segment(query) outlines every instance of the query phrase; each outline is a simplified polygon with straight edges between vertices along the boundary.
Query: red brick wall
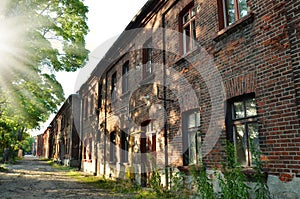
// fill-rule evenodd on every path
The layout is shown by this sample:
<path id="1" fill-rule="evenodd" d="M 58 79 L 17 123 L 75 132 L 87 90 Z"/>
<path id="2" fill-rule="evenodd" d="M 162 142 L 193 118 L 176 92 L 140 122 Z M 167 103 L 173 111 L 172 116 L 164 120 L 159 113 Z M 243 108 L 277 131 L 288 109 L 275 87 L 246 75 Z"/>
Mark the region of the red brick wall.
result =
<path id="1" fill-rule="evenodd" d="M 217 1 L 201 0 L 195 0 L 193 5 L 200 5 L 200 10 L 196 13 L 197 35 L 197 40 L 214 62 L 216 68 L 222 78 L 225 93 L 220 93 L 220 98 L 224 97 L 225 100 L 248 93 L 255 93 L 258 110 L 259 135 L 265 168 L 272 174 L 279 175 L 283 173 L 289 173 L 299 177 L 300 153 L 299 123 L 300 101 L 299 37 L 299 6 L 295 1 L 247 0 L 251 12 L 248 16 L 225 30 L 219 31 L 218 6 Z M 199 49 L 183 57 L 180 53 L 173 53 L 167 52 L 167 68 L 176 70 L 191 86 L 197 96 L 201 115 L 201 130 L 204 139 L 220 138 L 208 155 L 203 158 L 204 163 L 211 168 L 218 166 L 224 161 L 225 152 L 223 147 L 226 136 L 225 122 L 226 102 L 212 111 L 212 106 L 210 92 L 204 74 L 209 75 L 209 66 L 205 65 L 208 57 L 203 57 L 203 52 Z M 169 115 L 168 124 L 170 141 L 169 160 L 176 166 L 182 166 L 182 140 L 176 136 L 181 134 L 181 113 L 190 107 L 188 99 L 183 106 L 179 108 L 179 102 L 172 90 L 167 90 L 167 98 L 176 101 L 167 103 L 167 111 Z M 133 51 L 116 61 L 113 69 L 102 76 L 102 80 L 107 76 L 107 108 L 111 103 L 110 96 L 111 76 L 113 71 L 117 71 L 118 80 L 122 73 L 122 64 L 128 59 L 132 70 L 141 60 L 141 51 Z M 164 27 L 175 31 L 179 31 L 179 15 L 182 9 L 192 1 L 188 0 L 181 0 L 165 13 L 165 22 Z M 166 35 L 166 50 L 175 49 L 176 52 L 180 52 L 179 34 Z M 171 1 L 147 22 L 146 27 L 152 27 L 158 24 L 162 27 L 163 12 L 171 5 Z M 158 63 L 162 63 L 162 38 L 161 34 L 152 39 L 161 48 L 155 52 L 153 60 Z M 147 119 L 147 108 L 141 107 L 135 118 L 138 124 Z M 137 96 L 153 95 L 153 89 L 148 85 L 139 90 L 134 91 Z M 213 122 L 222 122 L 223 128 L 219 132 L 211 132 L 210 138 L 206 136 L 211 125 L 218 124 Z M 126 105 L 125 101 L 130 96 L 123 96 L 120 101 L 111 108 L 112 113 Z M 107 129 L 110 133 L 114 126 L 108 117 Z M 139 40 L 128 41 L 128 46 L 134 46 Z M 199 65 L 204 75 L 196 70 Z M 177 90 L 184 93 L 185 86 Z M 126 124 L 120 123 L 121 128 L 126 128 Z M 140 79 L 135 79 L 130 82 L 140 82 Z M 160 159 L 164 160 L 164 154 L 162 153 Z M 160 103 L 153 99 L 152 103 Z M 212 114 L 218 117 L 211 118 Z"/>

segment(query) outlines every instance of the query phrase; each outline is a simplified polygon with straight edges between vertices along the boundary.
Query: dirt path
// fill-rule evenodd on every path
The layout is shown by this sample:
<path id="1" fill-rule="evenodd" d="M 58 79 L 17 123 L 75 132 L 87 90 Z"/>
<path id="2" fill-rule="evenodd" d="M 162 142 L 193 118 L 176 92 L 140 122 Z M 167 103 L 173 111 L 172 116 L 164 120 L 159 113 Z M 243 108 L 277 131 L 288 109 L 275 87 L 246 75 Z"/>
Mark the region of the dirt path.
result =
<path id="1" fill-rule="evenodd" d="M 9 199 L 22 198 L 26 199 L 33 198 L 47 198 L 51 199 L 56 198 L 81 198 L 79 199 L 88 198 L 124 198 L 121 196 L 117 196 L 112 193 L 107 193 L 107 190 L 101 190 L 92 186 L 87 185 L 77 181 L 67 176 L 66 177 L 66 172 L 56 170 L 50 166 L 47 162 L 41 161 L 36 158 L 32 157 L 27 157 L 13 165 L 9 166 L 9 172 L 4 173 L 0 171 L 0 199 Z"/>

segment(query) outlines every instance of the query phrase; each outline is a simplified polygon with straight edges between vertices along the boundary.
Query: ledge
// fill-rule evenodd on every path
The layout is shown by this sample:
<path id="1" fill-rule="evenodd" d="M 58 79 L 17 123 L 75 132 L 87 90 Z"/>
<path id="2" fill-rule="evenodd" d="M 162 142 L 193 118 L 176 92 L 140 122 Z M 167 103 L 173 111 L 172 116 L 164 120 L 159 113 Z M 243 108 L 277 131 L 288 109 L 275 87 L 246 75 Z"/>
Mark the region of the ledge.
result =
<path id="1" fill-rule="evenodd" d="M 147 83 L 152 83 L 152 80 L 154 80 L 155 76 L 156 75 L 152 74 L 148 76 L 141 80 L 140 80 L 139 84 L 142 85 L 149 84 Z"/>
<path id="2" fill-rule="evenodd" d="M 131 92 L 129 90 L 124 93 L 123 92 L 121 96 L 119 97 L 122 99 L 123 99 L 129 96 Z"/>
<path id="3" fill-rule="evenodd" d="M 253 12 L 250 12 L 248 15 L 242 18 L 234 23 L 223 29 L 218 32 L 216 36 L 213 37 L 213 39 L 216 43 L 217 42 L 221 40 L 227 36 L 233 33 L 242 27 L 247 26 L 245 25 L 251 24 L 254 20 L 254 18 L 255 16 Z"/>

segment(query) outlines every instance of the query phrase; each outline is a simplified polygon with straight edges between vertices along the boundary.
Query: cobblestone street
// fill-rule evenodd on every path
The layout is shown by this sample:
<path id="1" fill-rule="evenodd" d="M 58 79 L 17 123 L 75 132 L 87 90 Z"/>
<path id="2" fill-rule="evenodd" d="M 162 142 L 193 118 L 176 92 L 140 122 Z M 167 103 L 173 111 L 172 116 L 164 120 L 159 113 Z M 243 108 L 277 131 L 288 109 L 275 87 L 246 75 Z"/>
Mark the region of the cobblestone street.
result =
<path id="1" fill-rule="evenodd" d="M 107 190 L 102 190 L 94 187 L 90 185 L 79 182 L 72 178 L 67 176 L 67 172 L 61 171 L 56 170 L 58 169 L 53 168 L 46 162 L 33 157 L 26 157 L 22 160 L 17 162 L 17 164 L 12 165 L 8 166 L 9 172 L 0 172 L 0 199 L 27 198 L 74 198 L 125 198 L 121 195 L 116 195 L 116 193 L 108 193 Z"/>

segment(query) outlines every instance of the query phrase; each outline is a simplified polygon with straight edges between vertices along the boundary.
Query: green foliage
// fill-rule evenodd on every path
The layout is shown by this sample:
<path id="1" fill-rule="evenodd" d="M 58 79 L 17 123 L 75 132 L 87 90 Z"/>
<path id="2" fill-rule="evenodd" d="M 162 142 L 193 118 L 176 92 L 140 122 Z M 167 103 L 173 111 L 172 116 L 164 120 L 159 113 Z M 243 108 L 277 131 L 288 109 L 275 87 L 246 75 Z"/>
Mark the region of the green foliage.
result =
<path id="1" fill-rule="evenodd" d="M 41 0 L 2 0 L 0 12 L 0 25 L 2 37 L 0 39 L 0 56 L 1 60 L 0 67 L 0 157 L 5 147 L 13 151 L 17 148 L 22 147 L 22 141 L 27 139 L 26 133 L 30 129 L 38 128 L 39 124 L 47 119 L 51 113 L 55 112 L 64 99 L 64 93 L 62 87 L 55 77 L 55 72 L 60 71 L 74 71 L 84 65 L 88 55 L 88 51 L 85 47 L 85 37 L 88 31 L 86 14 L 89 9 L 84 5 L 82 0 L 55 0 L 51 1 Z"/>
<path id="2" fill-rule="evenodd" d="M 151 177 L 149 180 L 149 184 L 152 189 L 159 195 L 162 195 L 164 191 L 163 188 L 162 184 L 161 183 L 161 177 L 157 169 L 153 170 Z"/>
<path id="3" fill-rule="evenodd" d="M 263 173 L 263 169 L 261 159 L 261 152 L 259 149 L 255 148 L 252 142 L 250 142 L 250 145 L 252 153 L 252 159 L 254 167 L 255 172 L 254 176 L 255 182 L 256 183 L 254 187 L 254 194 L 256 199 L 270 199 L 271 197 L 271 196 L 266 180 L 265 174 Z"/>
<path id="4" fill-rule="evenodd" d="M 29 152 L 33 151 L 32 150 L 32 145 L 34 142 L 34 138 L 29 136 L 27 138 L 23 140 L 22 144 L 22 148 L 24 153 Z"/>
<path id="5" fill-rule="evenodd" d="M 233 144 L 228 142 L 226 146 L 226 152 L 227 160 L 226 164 L 223 165 L 223 175 L 219 174 L 219 181 L 221 189 L 221 191 L 219 194 L 219 198 L 222 199 L 242 198 L 245 199 L 250 198 L 250 187 L 248 187 L 247 183 L 247 179 L 245 175 L 242 171 L 242 169 L 240 165 L 236 162 L 235 157 L 235 151 L 234 146 Z"/>
<path id="6" fill-rule="evenodd" d="M 184 195 L 185 191 L 186 193 L 187 188 L 184 182 L 185 182 L 186 176 L 183 172 L 178 172 L 180 171 L 176 172 L 174 172 L 176 173 L 172 175 L 170 181 L 171 181 L 170 185 L 171 183 L 171 188 L 170 188 L 173 193 L 177 194 Z"/>
<path id="7" fill-rule="evenodd" d="M 210 180 L 207 174 L 206 169 L 205 167 L 201 167 L 197 169 L 195 167 L 192 171 L 192 174 L 193 178 L 197 193 L 196 194 L 197 196 L 198 194 L 201 199 L 214 199 L 216 198 L 213 187 L 212 182 L 211 178 Z"/>

